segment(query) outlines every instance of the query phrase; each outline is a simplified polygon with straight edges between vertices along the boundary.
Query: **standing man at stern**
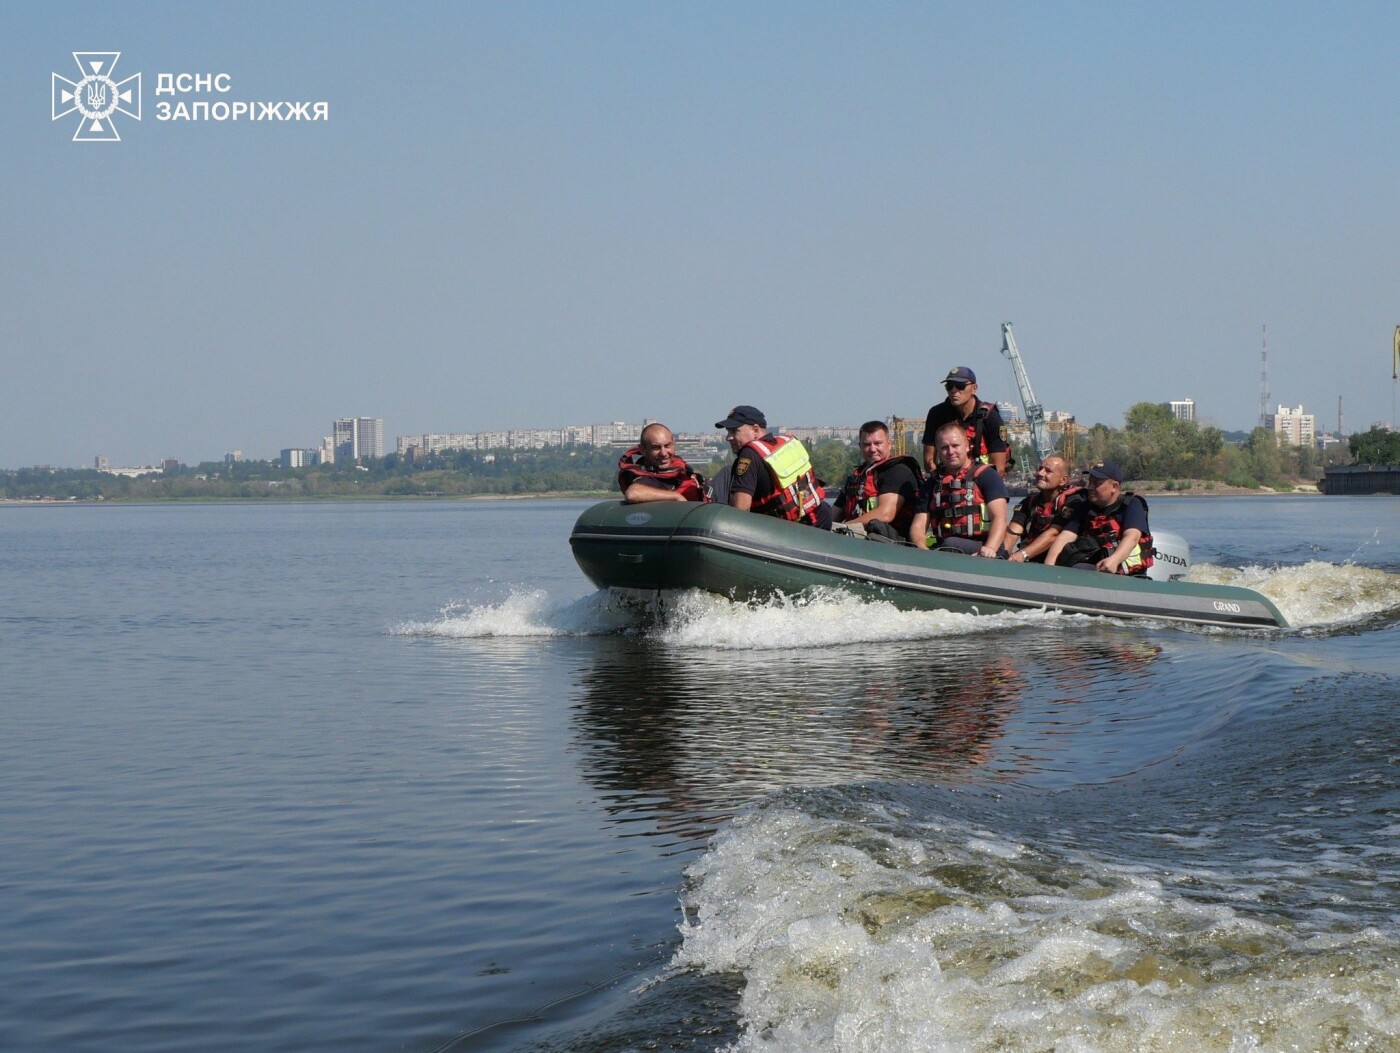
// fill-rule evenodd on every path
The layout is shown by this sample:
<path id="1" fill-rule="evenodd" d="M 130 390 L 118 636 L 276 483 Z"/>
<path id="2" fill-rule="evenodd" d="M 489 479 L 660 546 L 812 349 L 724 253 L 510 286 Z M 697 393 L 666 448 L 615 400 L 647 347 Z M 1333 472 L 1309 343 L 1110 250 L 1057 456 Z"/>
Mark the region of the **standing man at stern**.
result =
<path id="1" fill-rule="evenodd" d="M 832 521 L 831 509 L 824 501 L 824 492 L 813 471 L 808 453 L 802 443 L 792 436 L 776 436 L 769 433 L 765 415 L 753 406 L 739 404 L 714 426 L 726 432 L 726 438 L 736 457 L 730 470 L 729 505 L 739 510 L 750 511 L 830 530 Z"/>
<path id="2" fill-rule="evenodd" d="M 975 374 L 969 367 L 959 366 L 949 371 L 944 381 L 946 399 L 930 408 L 922 438 L 925 468 L 932 473 L 937 463 L 936 434 L 943 425 L 952 422 L 960 423 L 964 428 L 973 462 L 991 464 L 1003 478 L 1009 469 L 1009 447 L 1006 428 L 996 404 L 984 402 L 977 397 L 977 383 Z"/>
<path id="3" fill-rule="evenodd" d="M 674 434 L 663 424 L 655 421 L 642 429 L 638 445 L 626 451 L 618 462 L 618 483 L 625 501 L 632 503 L 659 501 L 686 501 L 701 502 L 705 500 L 704 479 L 675 454 Z"/>

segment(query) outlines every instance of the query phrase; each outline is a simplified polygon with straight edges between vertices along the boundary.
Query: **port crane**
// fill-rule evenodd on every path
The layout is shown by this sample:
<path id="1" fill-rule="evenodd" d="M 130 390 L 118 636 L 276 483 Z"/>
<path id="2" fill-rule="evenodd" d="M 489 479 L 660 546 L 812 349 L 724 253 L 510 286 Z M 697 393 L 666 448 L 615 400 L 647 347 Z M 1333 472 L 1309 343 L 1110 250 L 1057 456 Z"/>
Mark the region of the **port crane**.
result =
<path id="1" fill-rule="evenodd" d="M 1006 322 L 1001 325 L 1003 341 L 1001 352 L 1011 363 L 1020 399 L 1025 413 L 1036 463 L 1055 451 L 1055 446 L 1043 407 L 1036 398 L 1012 331 L 1012 323 Z M 888 420 L 894 455 L 902 455 L 914 452 L 917 448 L 914 439 L 923 423 L 922 419 L 908 418 L 892 415 Z M 1066 420 L 1061 440 L 1061 455 L 1071 462 L 1075 455 L 1075 437 L 1073 417 Z"/>
<path id="2" fill-rule="evenodd" d="M 1037 463 L 1053 451 L 1043 407 L 1036 399 L 1014 338 L 1011 323 L 1005 322 L 1002 326 L 1003 345 L 1001 351 L 1010 360 L 1030 431 L 1031 441 Z"/>
<path id="3" fill-rule="evenodd" d="M 921 418 L 910 418 L 892 415 L 888 419 L 888 425 L 892 439 L 892 452 L 893 456 L 916 455 L 916 460 L 919 448 L 916 437 L 921 436 L 925 421 Z"/>

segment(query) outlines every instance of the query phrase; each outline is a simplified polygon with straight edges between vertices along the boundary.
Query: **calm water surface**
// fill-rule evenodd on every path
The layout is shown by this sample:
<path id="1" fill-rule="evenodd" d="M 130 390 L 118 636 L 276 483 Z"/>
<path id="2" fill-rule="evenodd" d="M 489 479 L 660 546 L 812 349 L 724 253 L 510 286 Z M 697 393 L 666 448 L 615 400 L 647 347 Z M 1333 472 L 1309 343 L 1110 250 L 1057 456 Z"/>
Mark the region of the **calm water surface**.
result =
<path id="1" fill-rule="evenodd" d="M 1187 536 L 1201 577 L 1265 590 L 1296 626 L 1283 633 L 1237 634 L 1030 614 L 989 618 L 906 612 L 829 597 L 750 608 L 693 596 L 663 626 L 647 625 L 595 593 L 574 567 L 565 538 L 583 504 L 571 501 L 0 508 L 1 831 L 6 955 L 0 958 L 0 1050 L 403 1050 L 1400 1049 L 1400 629 L 1400 545 L 1395 498 L 1154 500 L 1154 523 Z"/>

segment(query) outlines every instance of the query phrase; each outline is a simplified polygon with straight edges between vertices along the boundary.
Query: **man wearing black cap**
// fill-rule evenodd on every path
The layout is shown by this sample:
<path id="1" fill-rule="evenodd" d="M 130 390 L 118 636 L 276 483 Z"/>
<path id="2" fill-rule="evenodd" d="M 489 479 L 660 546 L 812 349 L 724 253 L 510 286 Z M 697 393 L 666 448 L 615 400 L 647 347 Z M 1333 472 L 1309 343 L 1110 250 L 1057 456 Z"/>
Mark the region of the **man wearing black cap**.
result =
<path id="1" fill-rule="evenodd" d="M 1088 470 L 1088 498 L 1077 520 L 1060 531 L 1046 557 L 1046 565 L 1056 565 L 1059 558 L 1073 544 L 1072 552 L 1082 553 L 1076 542 L 1080 537 L 1096 542 L 1097 548 L 1091 553 L 1074 555 L 1076 568 L 1145 577 L 1153 562 L 1153 548 L 1149 525 L 1147 503 L 1140 497 L 1122 490 L 1123 472 L 1115 462 L 1099 462 Z"/>
<path id="2" fill-rule="evenodd" d="M 735 455 L 729 478 L 728 503 L 737 509 L 756 512 L 829 530 L 832 522 L 831 509 L 824 501 L 824 492 L 813 471 L 808 453 L 800 441 L 793 437 L 770 435 L 764 414 L 753 406 L 738 405 L 714 427 L 725 430 L 727 440 Z"/>
<path id="3" fill-rule="evenodd" d="M 958 366 L 949 371 L 943 383 L 948 397 L 929 409 L 922 439 L 926 470 L 934 472 L 937 462 L 936 436 L 939 428 L 949 422 L 961 422 L 965 428 L 972 460 L 977 463 L 990 464 L 1004 477 L 1008 469 L 1009 451 L 1006 428 L 995 403 L 985 403 L 978 398 L 976 376 L 968 366 Z"/>

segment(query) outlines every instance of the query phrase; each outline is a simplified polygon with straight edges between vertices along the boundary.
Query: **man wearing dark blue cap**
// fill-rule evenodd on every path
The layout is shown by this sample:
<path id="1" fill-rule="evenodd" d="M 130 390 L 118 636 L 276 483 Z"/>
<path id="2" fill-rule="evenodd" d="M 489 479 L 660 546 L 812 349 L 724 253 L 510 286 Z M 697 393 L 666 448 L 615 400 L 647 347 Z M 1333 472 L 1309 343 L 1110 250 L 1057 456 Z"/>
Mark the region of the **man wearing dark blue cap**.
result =
<path id="1" fill-rule="evenodd" d="M 977 397 L 977 383 L 975 373 L 967 366 L 958 366 L 949 371 L 944 381 L 947 398 L 929 409 L 922 439 L 925 467 L 932 473 L 937 465 L 937 431 L 946 423 L 961 422 L 966 430 L 971 456 L 975 463 L 990 464 L 1004 477 L 1008 469 L 1009 451 L 1006 427 L 995 403 L 985 403 Z"/>
<path id="2" fill-rule="evenodd" d="M 1153 545 L 1148 522 L 1148 509 L 1144 499 L 1122 489 L 1123 473 L 1120 466 L 1113 462 L 1099 462 L 1088 470 L 1088 498 L 1077 520 L 1060 531 L 1046 557 L 1046 565 L 1055 565 L 1066 549 L 1074 554 L 1076 568 L 1145 577 L 1153 562 Z M 1076 542 L 1083 538 L 1095 543 L 1097 548 L 1086 554 Z"/>
<path id="3" fill-rule="evenodd" d="M 723 430 L 736 457 L 729 474 L 728 504 L 737 509 L 756 512 L 829 530 L 832 522 L 831 507 L 824 502 L 824 492 L 813 471 L 808 453 L 802 443 L 792 436 L 775 436 L 769 433 L 765 415 L 754 406 L 740 405 L 733 408 L 725 418 L 716 422 L 715 427 Z"/>

